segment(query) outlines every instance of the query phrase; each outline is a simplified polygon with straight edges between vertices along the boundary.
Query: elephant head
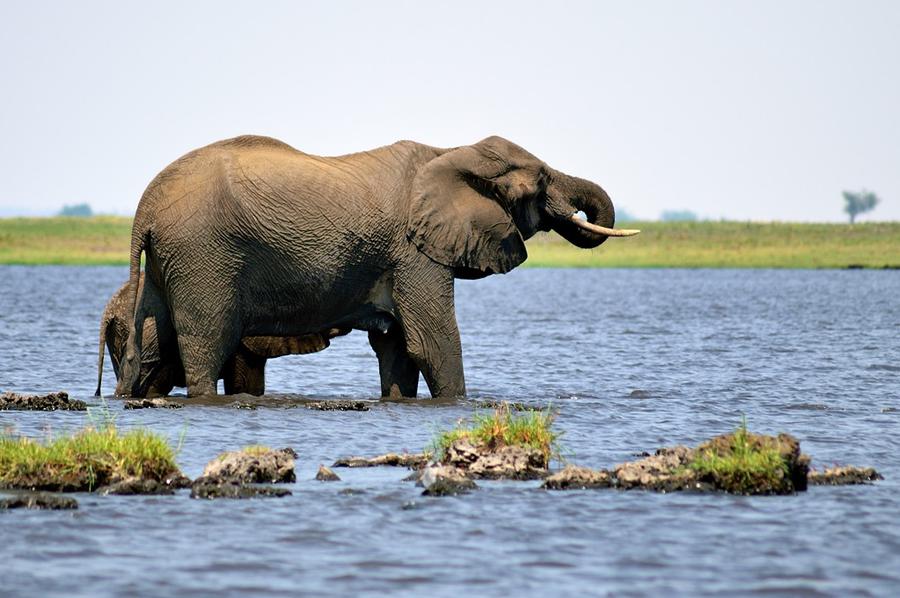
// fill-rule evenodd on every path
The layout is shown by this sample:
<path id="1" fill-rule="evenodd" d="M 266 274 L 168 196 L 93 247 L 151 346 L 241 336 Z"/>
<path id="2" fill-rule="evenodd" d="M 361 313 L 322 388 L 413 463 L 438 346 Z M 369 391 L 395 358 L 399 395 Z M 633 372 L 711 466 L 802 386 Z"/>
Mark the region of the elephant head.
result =
<path id="1" fill-rule="evenodd" d="M 132 285 L 127 281 L 109 300 L 101 318 L 99 345 L 98 380 L 95 396 L 100 396 L 104 359 L 104 348 L 108 349 L 117 380 L 116 395 L 128 394 L 137 397 L 154 397 L 167 395 L 173 387 L 185 385 L 184 374 L 167 308 L 162 301 L 152 297 L 148 300 L 148 310 L 150 315 L 144 323 L 144 342 L 141 352 L 142 358 L 137 387 L 130 391 L 122 387 L 121 374 L 128 336 L 128 321 L 132 313 L 128 298 L 132 293 Z M 139 284 L 143 287 L 144 279 L 142 275 Z"/>
<path id="2" fill-rule="evenodd" d="M 613 204 L 605 191 L 594 183 L 556 171 L 522 148 L 500 137 L 490 137 L 476 144 L 447 150 L 423 166 L 413 181 L 411 216 L 409 220 L 408 237 L 424 253 L 435 262 L 451 267 L 458 278 L 478 278 L 494 273 L 506 273 L 521 263 L 528 257 L 524 242 L 538 231 L 553 230 L 578 247 L 595 248 L 611 236 L 632 236 L 640 231 L 614 229 L 615 215 Z M 585 214 L 586 220 L 578 216 L 579 211 Z"/>

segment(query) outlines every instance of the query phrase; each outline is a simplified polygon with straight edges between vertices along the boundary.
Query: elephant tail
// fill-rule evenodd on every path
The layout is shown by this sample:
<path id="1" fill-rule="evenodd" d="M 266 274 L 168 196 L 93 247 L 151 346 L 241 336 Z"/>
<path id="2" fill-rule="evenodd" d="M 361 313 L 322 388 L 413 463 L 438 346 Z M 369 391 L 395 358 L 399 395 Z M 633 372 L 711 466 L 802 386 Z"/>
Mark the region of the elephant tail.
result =
<path id="1" fill-rule="evenodd" d="M 108 323 L 105 318 L 101 323 L 99 338 L 98 376 L 97 387 L 94 396 L 97 397 L 101 396 L 101 387 L 105 354 L 106 334 Z"/>
<path id="2" fill-rule="evenodd" d="M 109 315 L 109 307 L 103 313 L 100 323 L 100 346 L 99 355 L 97 358 L 97 389 L 94 393 L 95 398 L 100 396 L 100 386 L 103 381 L 103 362 L 106 356 L 106 343 L 109 338 L 109 328 L 112 323 L 112 320 Z M 115 361 L 115 356 L 110 348 L 109 354 L 113 361 L 113 369 L 117 367 Z"/>
<path id="3" fill-rule="evenodd" d="M 142 255 L 149 246 L 150 240 L 150 228 L 145 226 L 137 214 L 133 225 L 130 256 L 129 282 L 131 291 L 130 304 L 132 308 L 133 318 L 129 320 L 127 345 L 121 374 L 120 387 L 130 394 L 134 394 L 134 389 L 139 379 L 141 365 L 140 360 L 142 345 L 143 322 L 146 316 L 143 307 L 140 290 L 141 259 Z"/>

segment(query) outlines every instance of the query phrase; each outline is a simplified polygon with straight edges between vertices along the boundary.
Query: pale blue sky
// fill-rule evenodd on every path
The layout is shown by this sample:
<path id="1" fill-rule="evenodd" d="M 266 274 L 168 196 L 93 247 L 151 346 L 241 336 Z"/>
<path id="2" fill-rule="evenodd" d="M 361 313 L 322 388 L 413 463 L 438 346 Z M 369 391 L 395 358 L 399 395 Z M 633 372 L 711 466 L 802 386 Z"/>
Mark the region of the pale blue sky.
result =
<path id="1" fill-rule="evenodd" d="M 305 151 L 328 155 L 367 149 L 405 138 L 441 146 L 467 145 L 493 133 L 507 137 L 563 171 L 595 180 L 609 191 L 617 205 L 638 216 L 654 218 L 665 209 L 688 209 L 714 219 L 843 221 L 841 189 L 868 187 L 884 200 L 868 219 L 900 220 L 900 2 L 755 1 L 751 2 L 515 2 L 4 2 L 0 10 L 0 173 L 0 215 L 56 212 L 64 203 L 89 202 L 96 210 L 131 215 L 147 182 L 162 168 L 187 150 L 245 132 L 275 136 Z"/>

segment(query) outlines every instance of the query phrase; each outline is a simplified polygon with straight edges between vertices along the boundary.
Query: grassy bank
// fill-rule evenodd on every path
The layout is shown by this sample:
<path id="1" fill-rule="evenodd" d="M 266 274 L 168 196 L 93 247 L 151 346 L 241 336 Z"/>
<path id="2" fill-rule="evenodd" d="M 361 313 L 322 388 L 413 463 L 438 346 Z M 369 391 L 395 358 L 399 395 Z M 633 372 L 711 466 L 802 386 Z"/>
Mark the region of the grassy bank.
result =
<path id="1" fill-rule="evenodd" d="M 852 265 L 874 268 L 900 265 L 900 222 L 884 223 L 838 224 L 709 222 L 639 222 L 627 224 L 627 228 L 639 228 L 643 232 L 635 237 L 624 239 L 610 239 L 596 250 L 581 250 L 570 245 L 555 234 L 539 235 L 528 242 L 529 258 L 525 265 L 531 267 L 675 267 L 742 268 L 845 268 Z"/>
<path id="2" fill-rule="evenodd" d="M 900 223 L 823 224 L 714 222 L 638 222 L 627 226 L 642 229 L 642 234 L 628 239 L 612 239 L 596 250 L 583 250 L 573 247 L 554 234 L 540 234 L 528 242 L 529 257 L 524 267 L 694 267 L 733 268 L 845 268 L 852 265 L 874 268 L 900 265 Z M 127 265 L 131 220 L 123 217 L 93 217 L 89 218 L 26 218 L 0 219 L 0 264 Z"/>
<path id="3" fill-rule="evenodd" d="M 107 216 L 97 216 L 88 218 L 66 217 L 38 218 L 18 218 L 0 219 L 0 264 L 48 265 L 53 264 L 80 265 L 127 265 L 131 227 L 131 218 Z"/>

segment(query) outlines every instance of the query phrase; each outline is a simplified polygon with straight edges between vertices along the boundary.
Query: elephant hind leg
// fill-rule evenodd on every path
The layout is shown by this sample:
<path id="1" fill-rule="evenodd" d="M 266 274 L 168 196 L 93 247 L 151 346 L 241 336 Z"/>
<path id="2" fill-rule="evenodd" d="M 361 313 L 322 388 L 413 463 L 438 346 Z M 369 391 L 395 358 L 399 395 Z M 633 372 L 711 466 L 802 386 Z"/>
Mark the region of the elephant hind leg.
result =
<path id="1" fill-rule="evenodd" d="M 417 393 L 420 371 L 406 349 L 406 345 L 402 329 L 395 323 L 384 333 L 379 330 L 369 331 L 368 335 L 370 344 L 378 357 L 381 385 L 381 396 L 388 398 L 415 397 Z"/>
<path id="2" fill-rule="evenodd" d="M 244 350 L 240 349 L 225 364 L 222 374 L 225 394 L 229 395 L 241 393 L 246 393 L 257 396 L 263 395 L 265 391 L 265 372 L 266 358 Z"/>
<path id="3" fill-rule="evenodd" d="M 200 335 L 179 332 L 177 337 L 179 349 L 183 362 L 188 396 L 217 395 L 217 381 L 227 362 L 227 356 L 237 350 L 237 341 L 230 342 L 220 336 Z"/>

